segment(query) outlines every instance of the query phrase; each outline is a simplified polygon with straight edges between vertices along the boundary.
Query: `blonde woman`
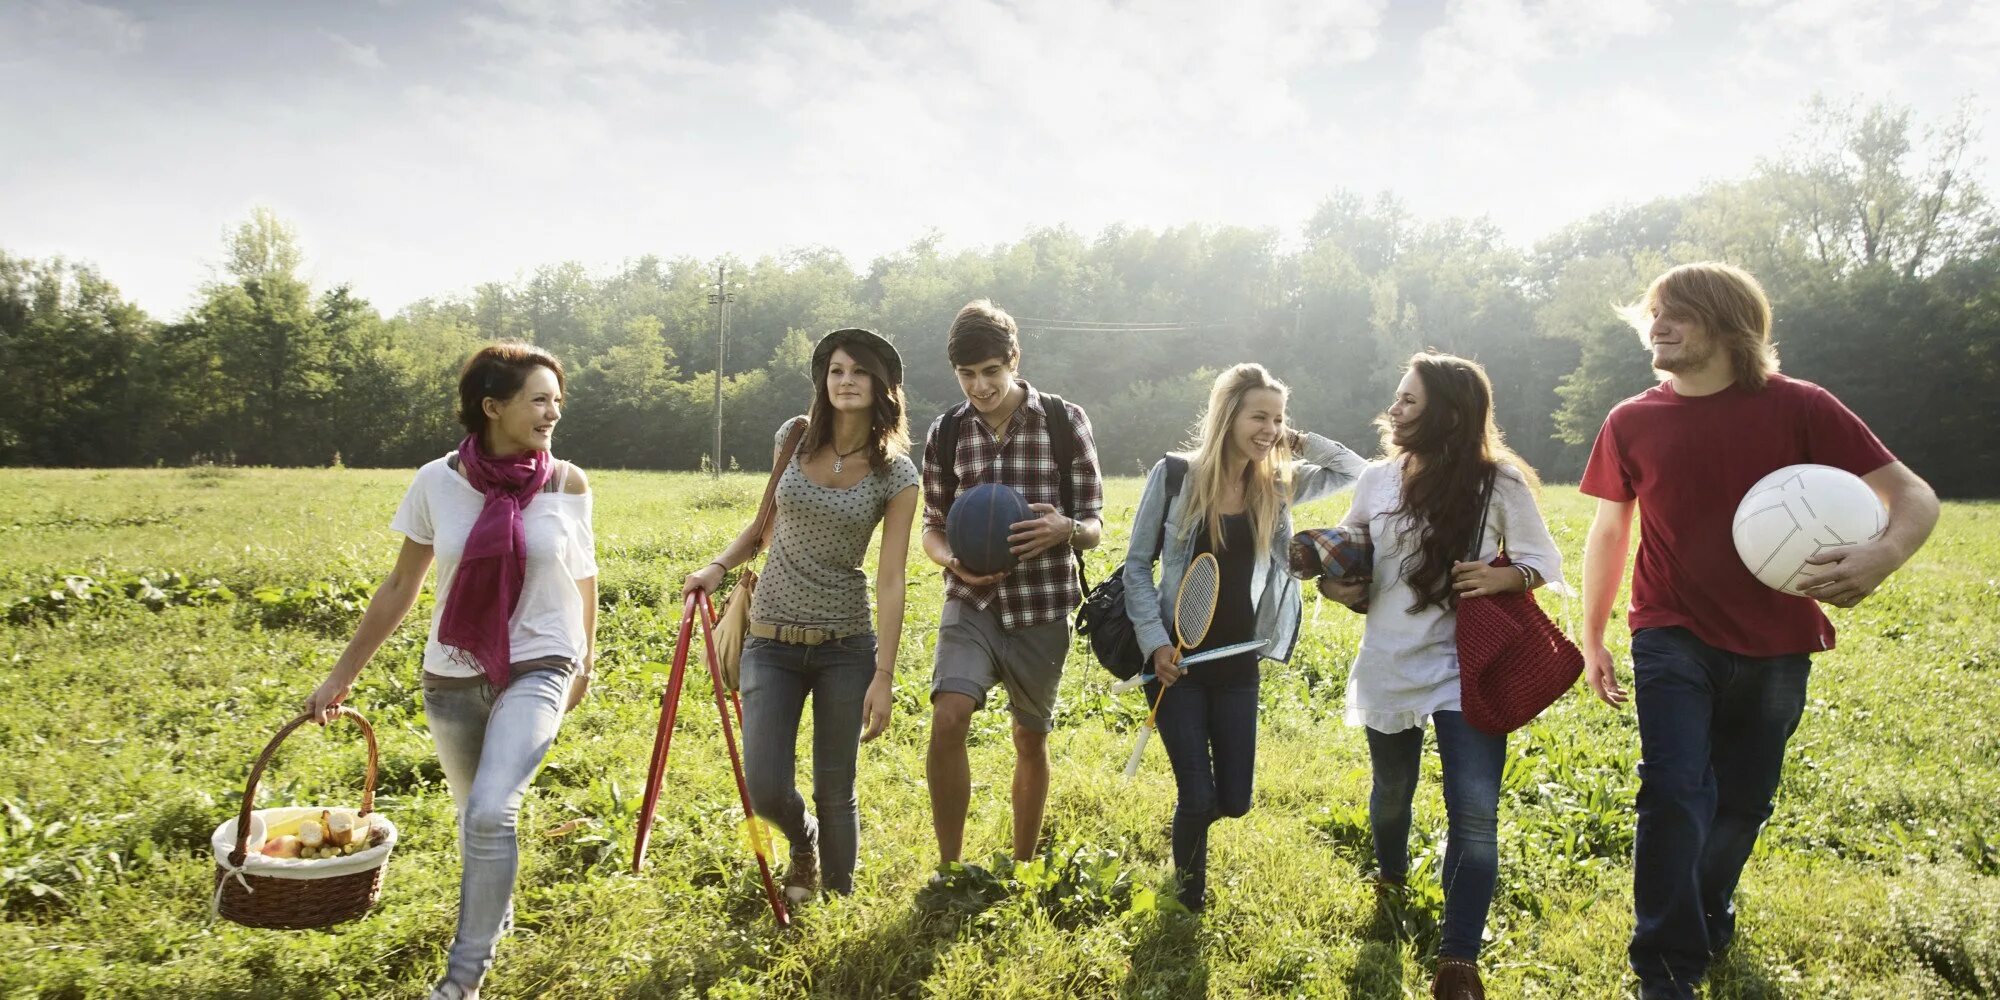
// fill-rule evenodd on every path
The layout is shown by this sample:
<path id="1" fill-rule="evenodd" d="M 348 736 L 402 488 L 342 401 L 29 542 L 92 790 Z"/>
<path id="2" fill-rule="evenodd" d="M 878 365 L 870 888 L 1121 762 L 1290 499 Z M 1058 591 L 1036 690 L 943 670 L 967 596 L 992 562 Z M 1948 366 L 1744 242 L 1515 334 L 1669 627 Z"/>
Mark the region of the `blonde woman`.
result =
<path id="1" fill-rule="evenodd" d="M 1287 387 L 1258 364 L 1239 364 L 1218 376 L 1194 441 L 1185 453 L 1168 455 L 1152 469 L 1135 515 L 1124 573 L 1128 614 L 1157 679 L 1147 686 L 1148 700 L 1159 699 L 1158 732 L 1175 772 L 1178 797 L 1171 833 L 1180 902 L 1196 913 L 1204 908 L 1207 834 L 1211 823 L 1224 816 L 1240 817 L 1249 810 L 1254 768 L 1260 660 L 1288 661 L 1302 617 L 1299 585 L 1285 571 L 1292 528 L 1291 505 L 1332 494 L 1354 482 L 1367 464 L 1359 455 L 1337 442 L 1286 426 Z M 1183 575 L 1196 555 L 1213 552 L 1220 567 L 1221 587 L 1209 633 L 1190 653 L 1261 639 L 1262 648 L 1181 670 L 1174 638 L 1167 626 Z M 1182 488 L 1169 496 L 1170 468 L 1185 468 Z"/>

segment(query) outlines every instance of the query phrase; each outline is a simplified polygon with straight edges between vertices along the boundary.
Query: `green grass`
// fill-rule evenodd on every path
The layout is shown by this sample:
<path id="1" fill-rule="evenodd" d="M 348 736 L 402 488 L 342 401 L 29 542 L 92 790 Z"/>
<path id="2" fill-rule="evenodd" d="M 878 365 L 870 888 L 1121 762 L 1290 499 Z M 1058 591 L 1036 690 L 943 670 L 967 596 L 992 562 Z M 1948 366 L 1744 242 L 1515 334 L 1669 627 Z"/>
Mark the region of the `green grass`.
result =
<path id="1" fill-rule="evenodd" d="M 1366 746 L 1338 717 L 1360 619 L 1310 598 L 1299 656 L 1266 675 L 1255 810 L 1213 832 L 1210 912 L 1198 923 L 1156 904 L 1167 884 L 1172 780 L 1159 750 L 1130 784 L 1116 776 L 1141 711 L 1136 696 L 1112 700 L 1106 675 L 1078 650 L 1064 684 L 1045 861 L 998 882 L 964 912 L 927 916 L 912 904 L 935 859 L 922 772 L 929 651 L 940 600 L 935 574 L 914 564 L 894 728 L 861 752 L 863 851 L 856 895 L 807 906 L 789 933 L 771 926 L 751 860 L 737 838 L 737 804 L 706 683 L 691 676 L 646 874 L 627 875 L 632 826 L 675 625 L 659 601 L 750 515 L 757 478 L 596 472 L 604 656 L 594 697 L 569 719 L 524 811 L 518 932 L 503 944 L 487 997 L 1427 996 L 1443 824 L 1432 757 L 1418 805 L 1418 878 L 1405 909 L 1379 916 L 1359 874 L 1368 868 Z M 234 810 L 251 757 L 324 673 L 399 543 L 386 527 L 407 472 L 215 470 L 8 472 L 0 496 L 0 749 L 11 764 L 0 778 L 0 997 L 418 997 L 440 970 L 455 914 L 457 866 L 448 799 L 424 729 L 418 674 L 425 604 L 371 665 L 352 701 L 373 720 L 383 748 L 378 802 L 404 830 L 374 913 L 330 932 L 272 932 L 208 923 L 210 830 Z M 1953 503 L 1931 545 L 1866 606 L 1835 614 L 1842 648 L 1820 658 L 1774 818 L 1744 879 L 1740 944 L 1715 974 L 1712 997 L 1973 997 L 2000 991 L 2000 831 L 2000 506 Z M 1514 741 L 1502 812 L 1502 876 L 1485 963 L 1493 996 L 1624 996 L 1636 729 L 1631 716 L 1573 696 Z M 361 779 L 360 742 L 341 730 L 300 732 L 275 759 L 259 802 L 353 801 Z M 974 727 L 970 856 L 1004 849 L 1011 751 L 1003 711 L 985 711 Z M 1563 487 L 1545 497 L 1556 538 L 1575 559 L 1591 502 Z M 1095 578 L 1121 553 L 1138 483 L 1111 483 L 1108 546 L 1090 560 Z M 1301 523 L 1331 522 L 1347 501 L 1309 507 Z M 586 821 L 564 837 L 543 834 L 573 818 Z"/>

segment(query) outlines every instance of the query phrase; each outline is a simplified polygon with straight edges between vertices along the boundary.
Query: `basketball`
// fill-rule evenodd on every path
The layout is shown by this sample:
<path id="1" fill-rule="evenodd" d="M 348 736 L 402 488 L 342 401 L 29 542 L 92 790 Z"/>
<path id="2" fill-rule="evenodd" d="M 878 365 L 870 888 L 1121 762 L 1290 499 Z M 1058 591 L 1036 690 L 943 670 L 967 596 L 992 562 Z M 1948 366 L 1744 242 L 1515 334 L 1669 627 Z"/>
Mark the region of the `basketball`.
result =
<path id="1" fill-rule="evenodd" d="M 1010 549 L 1008 538 L 1012 524 L 1034 517 L 1028 504 L 1016 489 L 1001 483 L 988 483 L 973 487 L 957 496 L 947 514 L 946 535 L 953 554 L 968 571 L 982 575 L 1014 568 L 1017 561 Z"/>
<path id="2" fill-rule="evenodd" d="M 1805 561 L 1829 548 L 1866 542 L 1879 537 L 1887 527 L 1887 510 L 1859 476 L 1830 466 L 1803 464 L 1784 467 L 1763 477 L 1746 493 L 1733 518 L 1733 539 L 1740 558 L 1757 580 L 1774 589 L 1800 596 L 1798 581 L 1823 569 Z"/>

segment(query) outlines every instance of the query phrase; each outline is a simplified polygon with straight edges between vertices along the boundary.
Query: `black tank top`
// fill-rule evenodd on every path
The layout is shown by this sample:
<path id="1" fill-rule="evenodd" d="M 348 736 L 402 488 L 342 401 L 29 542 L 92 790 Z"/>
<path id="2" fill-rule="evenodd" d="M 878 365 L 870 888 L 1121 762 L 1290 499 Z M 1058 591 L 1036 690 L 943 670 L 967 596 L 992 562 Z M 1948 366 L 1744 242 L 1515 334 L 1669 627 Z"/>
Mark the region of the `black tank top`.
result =
<path id="1" fill-rule="evenodd" d="M 1212 624 L 1203 642 L 1185 655 L 1253 640 L 1255 636 L 1255 611 L 1252 593 L 1256 560 L 1263 557 L 1263 550 L 1256 543 L 1248 512 L 1221 516 L 1224 545 L 1213 546 L 1206 519 L 1197 530 L 1195 552 L 1213 552 L 1219 567 L 1219 592 Z M 1252 651 L 1193 665 L 1186 680 L 1209 684 L 1237 683 L 1257 671 L 1258 651 Z"/>

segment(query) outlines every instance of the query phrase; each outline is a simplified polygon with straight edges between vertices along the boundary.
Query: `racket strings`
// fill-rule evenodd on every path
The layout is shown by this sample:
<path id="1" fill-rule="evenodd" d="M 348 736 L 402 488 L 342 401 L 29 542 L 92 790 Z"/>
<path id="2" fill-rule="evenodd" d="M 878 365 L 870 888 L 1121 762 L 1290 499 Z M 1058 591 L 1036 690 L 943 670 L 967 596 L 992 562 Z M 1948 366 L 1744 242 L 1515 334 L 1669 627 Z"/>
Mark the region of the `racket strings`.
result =
<path id="1" fill-rule="evenodd" d="M 1199 645 L 1204 641 L 1212 623 L 1220 585 L 1219 565 L 1211 553 L 1201 553 L 1191 564 L 1181 583 L 1175 606 L 1175 624 L 1181 648 L 1188 649 Z"/>

